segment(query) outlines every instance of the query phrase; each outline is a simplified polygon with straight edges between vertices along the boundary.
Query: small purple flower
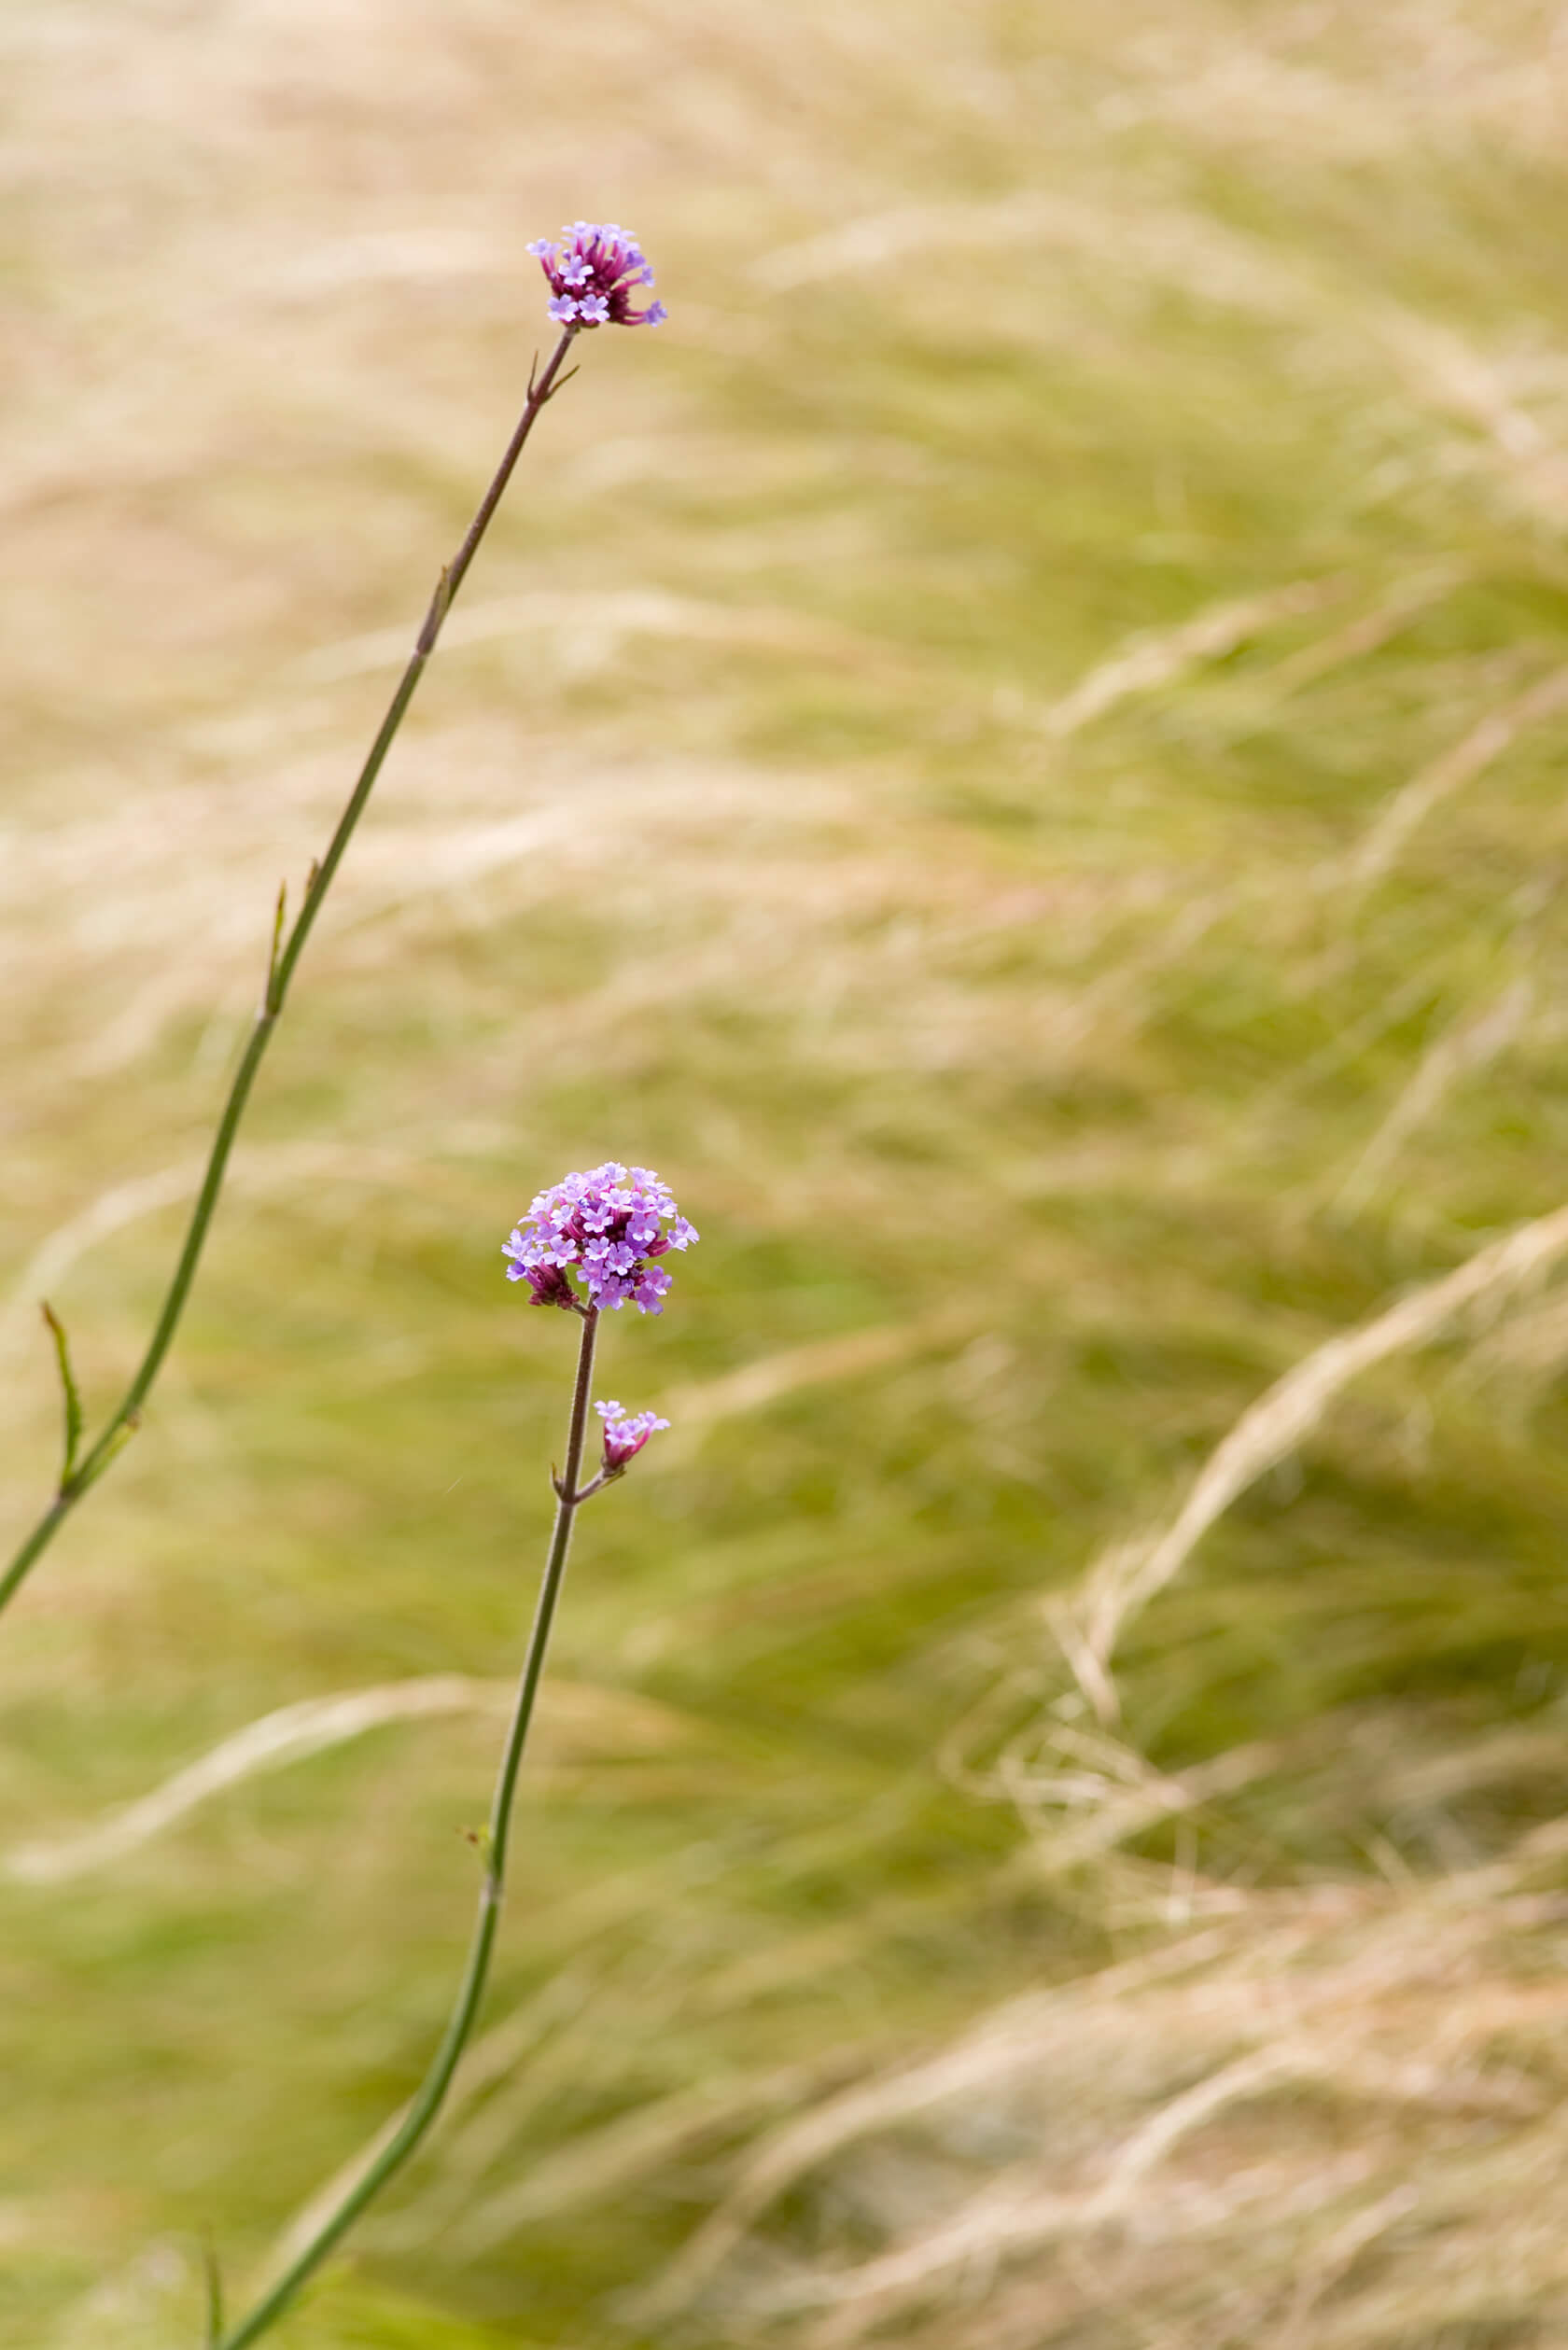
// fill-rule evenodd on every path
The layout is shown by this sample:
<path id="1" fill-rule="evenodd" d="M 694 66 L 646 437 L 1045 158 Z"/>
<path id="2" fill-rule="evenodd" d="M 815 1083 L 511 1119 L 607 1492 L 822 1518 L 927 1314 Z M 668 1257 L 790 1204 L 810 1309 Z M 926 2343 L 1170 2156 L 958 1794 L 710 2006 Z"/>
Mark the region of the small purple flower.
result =
<path id="1" fill-rule="evenodd" d="M 671 1250 L 683 1251 L 698 1239 L 697 1232 L 679 1211 L 668 1188 L 652 1170 L 609 1162 L 587 1173 L 572 1173 L 536 1198 L 504 1247 L 510 1280 L 526 1280 L 536 1303 L 580 1311 L 581 1303 L 567 1276 L 573 1273 L 583 1285 L 590 1306 L 605 1311 L 634 1302 L 641 1312 L 658 1314 L 672 1276 L 656 1262 Z"/>
<path id="2" fill-rule="evenodd" d="M 658 326 L 668 315 L 663 304 L 655 301 L 640 312 L 631 307 L 633 289 L 639 285 L 653 286 L 654 274 L 632 234 L 614 224 L 578 222 L 563 229 L 561 245 L 544 238 L 530 243 L 526 250 L 538 259 L 553 292 L 548 308 L 551 317 L 580 329 L 606 324 Z"/>
<path id="3" fill-rule="evenodd" d="M 671 1422 L 649 1410 L 633 1416 L 625 1414 L 620 1401 L 595 1402 L 594 1407 L 605 1420 L 604 1434 L 603 1468 L 606 1473 L 619 1473 L 644 1447 L 652 1434 L 668 1428 Z"/>

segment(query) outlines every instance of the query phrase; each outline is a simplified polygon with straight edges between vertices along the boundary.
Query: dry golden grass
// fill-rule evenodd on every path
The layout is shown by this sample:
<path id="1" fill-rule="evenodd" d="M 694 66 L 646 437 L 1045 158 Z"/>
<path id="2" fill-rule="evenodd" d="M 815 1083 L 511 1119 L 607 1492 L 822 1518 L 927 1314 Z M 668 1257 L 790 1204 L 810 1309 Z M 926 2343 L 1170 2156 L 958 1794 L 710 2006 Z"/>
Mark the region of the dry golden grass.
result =
<path id="1" fill-rule="evenodd" d="M 659 263 L 666 331 L 595 342 L 529 455 L 334 892 L 259 1093 L 191 1314 L 142 1434 L 0 1629 L 0 2341 L 22 2350 L 156 2350 L 198 2339 L 197 2241 L 258 2274 L 417 2078 L 457 1960 L 497 1698 L 514 1664 L 564 1369 L 497 1281 L 499 1238 L 538 1183 L 613 1152 L 659 1165 L 706 1235 L 665 1323 L 616 1336 L 610 1387 L 679 1423 L 588 1528 L 526 1818 L 502 1980 L 441 2136 L 286 2336 L 303 2350 L 893 2343 L 926 2350 L 1548 2350 L 1568 2326 L 1561 1968 L 1568 1749 L 1563 818 L 1568 26 L 1546 0 L 1165 0 L 579 8 L 568 26 L 500 3 L 17 0 L 3 19 L 1 1010 L 8 1130 L 0 1491 L 19 1526 L 44 1494 L 57 1427 L 35 1300 L 61 1307 L 99 1410 L 133 1364 L 258 983 L 273 893 L 322 844 L 430 586 L 512 419 L 541 309 L 524 243 L 580 212 L 631 219 Z"/>

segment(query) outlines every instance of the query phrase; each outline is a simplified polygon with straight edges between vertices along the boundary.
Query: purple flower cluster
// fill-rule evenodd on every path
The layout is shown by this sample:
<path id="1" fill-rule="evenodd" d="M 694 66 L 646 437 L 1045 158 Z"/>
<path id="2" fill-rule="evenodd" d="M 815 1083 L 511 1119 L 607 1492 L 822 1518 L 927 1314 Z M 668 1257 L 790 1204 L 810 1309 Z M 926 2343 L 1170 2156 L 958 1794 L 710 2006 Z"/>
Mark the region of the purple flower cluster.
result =
<path id="1" fill-rule="evenodd" d="M 567 1275 L 576 1274 L 594 1308 L 612 1310 L 630 1301 L 645 1313 L 659 1314 L 672 1277 L 654 1261 L 672 1249 L 682 1251 L 698 1239 L 697 1232 L 679 1212 L 668 1188 L 652 1170 L 609 1162 L 587 1173 L 571 1173 L 537 1196 L 502 1251 L 510 1259 L 508 1280 L 528 1281 L 535 1303 L 576 1309 L 581 1303 Z"/>
<path id="2" fill-rule="evenodd" d="M 669 1428 L 670 1422 L 650 1411 L 627 1416 L 619 1401 L 595 1402 L 594 1407 L 605 1420 L 603 1463 L 605 1471 L 612 1473 L 622 1470 L 644 1447 L 652 1434 Z"/>
<path id="3" fill-rule="evenodd" d="M 633 289 L 639 285 L 653 286 L 653 271 L 631 233 L 615 225 L 578 221 L 562 230 L 563 244 L 539 239 L 525 248 L 538 259 L 553 291 L 548 313 L 556 321 L 581 329 L 607 324 L 657 326 L 668 316 L 664 305 L 656 301 L 639 312 L 631 307 Z"/>

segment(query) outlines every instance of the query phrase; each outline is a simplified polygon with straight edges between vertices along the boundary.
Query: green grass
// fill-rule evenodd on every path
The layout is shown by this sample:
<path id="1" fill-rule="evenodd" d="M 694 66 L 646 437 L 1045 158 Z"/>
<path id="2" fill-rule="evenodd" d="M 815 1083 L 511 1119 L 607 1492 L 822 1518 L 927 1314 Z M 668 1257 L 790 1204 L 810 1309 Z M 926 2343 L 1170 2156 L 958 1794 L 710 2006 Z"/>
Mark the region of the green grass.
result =
<path id="1" fill-rule="evenodd" d="M 258 984 L 272 899 L 321 846 L 429 589 L 507 433 L 540 316 L 525 240 L 587 210 L 636 222 L 673 315 L 660 337 L 597 338 L 542 427 L 339 881 L 269 1061 L 189 1318 L 141 1434 L 0 1628 L 0 1853 L 70 1839 L 273 1708 L 425 1676 L 514 1672 L 544 1537 L 570 1345 L 501 1284 L 499 1241 L 535 1188 L 609 1154 L 657 1165 L 705 1235 L 662 1322 L 609 1330 L 602 1386 L 678 1423 L 581 1529 L 480 2060 L 441 2131 L 281 2337 L 306 2350 L 698 2350 L 875 2339 L 924 2350 L 1453 2350 L 1555 2342 L 1568 2307 L 1560 2082 L 1568 1308 L 1556 1257 L 1365 1372 L 1257 1469 L 1106 1650 L 1120 1710 L 1078 1651 L 1112 1546 L 1157 1534 L 1239 1419 L 1297 1364 L 1564 1198 L 1562 711 L 1524 703 L 1566 658 L 1563 178 L 1545 8 L 1081 6 L 579 11 L 570 55 L 488 0 L 357 20 L 48 11 L 22 0 L 0 37 L 29 124 L 0 271 L 7 330 L 5 804 L 8 1516 L 20 1528 L 47 1490 L 59 1412 L 34 1300 L 47 1284 L 100 1415 L 133 1365 Z M 200 2340 L 199 2245 L 218 2246 L 233 2299 L 279 2231 L 418 2079 L 459 1965 L 497 1727 L 479 1700 L 245 1780 L 133 1849 L 49 1881 L 0 1874 L 0 2344 L 152 2350 Z"/>

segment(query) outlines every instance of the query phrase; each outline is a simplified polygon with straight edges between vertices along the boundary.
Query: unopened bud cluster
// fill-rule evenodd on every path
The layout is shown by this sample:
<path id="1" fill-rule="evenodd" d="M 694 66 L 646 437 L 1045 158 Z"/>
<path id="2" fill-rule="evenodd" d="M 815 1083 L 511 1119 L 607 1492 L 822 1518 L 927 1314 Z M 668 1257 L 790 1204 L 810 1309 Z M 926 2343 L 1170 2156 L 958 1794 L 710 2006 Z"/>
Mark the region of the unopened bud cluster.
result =
<path id="1" fill-rule="evenodd" d="M 650 1410 L 633 1415 L 626 1414 L 619 1401 L 595 1402 L 594 1407 L 604 1419 L 603 1444 L 603 1467 L 609 1473 L 619 1472 L 645 1447 L 652 1434 L 668 1429 L 671 1422 Z"/>
<path id="2" fill-rule="evenodd" d="M 609 324 L 631 326 L 662 324 L 668 313 L 657 300 L 639 311 L 632 308 L 633 291 L 640 286 L 653 287 L 653 272 L 633 235 L 617 225 L 578 221 L 563 229 L 561 244 L 539 238 L 525 248 L 539 259 L 553 294 L 548 308 L 551 317 L 576 329 Z"/>

